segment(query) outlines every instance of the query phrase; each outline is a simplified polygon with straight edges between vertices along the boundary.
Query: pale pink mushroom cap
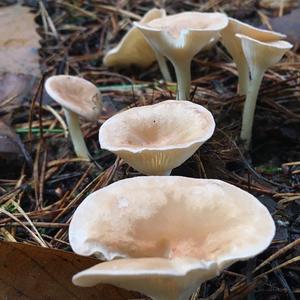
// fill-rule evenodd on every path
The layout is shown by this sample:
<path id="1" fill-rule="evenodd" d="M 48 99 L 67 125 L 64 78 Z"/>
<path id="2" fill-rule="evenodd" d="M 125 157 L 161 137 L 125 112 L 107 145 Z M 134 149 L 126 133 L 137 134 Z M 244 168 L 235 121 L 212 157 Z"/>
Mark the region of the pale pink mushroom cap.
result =
<path id="1" fill-rule="evenodd" d="M 237 261 L 253 257 L 269 246 L 275 233 L 275 225 L 267 209 L 252 195 L 232 185 L 219 180 L 197 179 L 173 176 L 173 177 L 150 176 L 132 178 L 119 181 L 89 195 L 79 206 L 75 212 L 69 228 L 69 240 L 74 252 L 83 255 L 95 254 L 108 260 L 124 257 L 113 261 L 99 264 L 74 276 L 73 283 L 82 286 L 90 286 L 100 283 L 107 283 L 142 292 L 156 299 L 185 299 L 203 282 L 218 275 L 222 270 Z"/>
<path id="2" fill-rule="evenodd" d="M 149 43 L 159 54 L 169 59 L 172 63 L 176 74 L 177 82 L 177 100 L 189 100 L 191 80 L 191 74 L 190 65 L 193 58 L 200 50 L 217 40 L 220 36 L 219 31 L 228 25 L 228 19 L 225 14 L 215 13 L 186 12 L 160 18 L 144 24 L 135 22 L 135 26 L 142 32 Z"/>
<path id="3" fill-rule="evenodd" d="M 163 17 L 144 24 L 135 22 L 135 26 L 140 29 L 153 47 L 158 51 L 174 62 L 178 60 L 182 57 L 187 57 L 191 58 L 201 50 L 205 46 L 219 36 L 219 31 L 228 25 L 228 19 L 226 15 L 218 13 L 184 12 L 177 14 Z"/>
<path id="4" fill-rule="evenodd" d="M 106 149 L 116 154 L 122 158 L 130 165 L 142 173 L 149 175 L 165 175 L 170 173 L 172 169 L 180 165 L 186 160 L 207 140 L 212 136 L 215 127 L 215 123 L 213 117 L 209 111 L 202 106 L 186 101 L 167 100 L 158 104 L 140 107 L 131 108 L 114 116 L 105 122 L 101 127 L 99 133 L 99 141 L 102 149 Z"/>
<path id="5" fill-rule="evenodd" d="M 57 75 L 48 78 L 45 84 L 45 88 L 50 97 L 57 102 L 62 106 L 67 109 L 88 120 L 93 121 L 99 117 L 102 105 L 100 92 L 96 86 L 89 81 L 82 78 L 76 76 L 64 75 Z"/>

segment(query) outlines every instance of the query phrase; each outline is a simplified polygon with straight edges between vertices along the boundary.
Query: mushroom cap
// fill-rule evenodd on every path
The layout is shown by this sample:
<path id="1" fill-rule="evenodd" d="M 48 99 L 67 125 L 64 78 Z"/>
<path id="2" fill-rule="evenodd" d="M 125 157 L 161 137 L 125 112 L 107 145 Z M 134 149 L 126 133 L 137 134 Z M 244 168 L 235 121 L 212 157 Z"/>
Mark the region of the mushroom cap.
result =
<path id="1" fill-rule="evenodd" d="M 100 114 L 101 108 L 102 106 L 101 95 L 97 87 L 89 81 L 79 77 L 67 75 L 56 75 L 48 78 L 45 83 L 45 88 L 50 97 L 61 105 L 65 108 L 91 121 L 97 120 Z"/>
<path id="2" fill-rule="evenodd" d="M 243 59 L 245 60 L 242 48 L 241 41 L 236 34 L 241 34 L 250 38 L 253 38 L 260 41 L 265 42 L 270 42 L 277 41 L 286 37 L 286 35 L 280 33 L 267 30 L 260 29 L 238 20 L 233 18 L 229 18 L 228 26 L 224 28 L 221 32 L 222 42 L 225 46 L 235 61 Z"/>
<path id="3" fill-rule="evenodd" d="M 251 74 L 253 74 L 256 68 L 265 71 L 266 69 L 279 62 L 284 54 L 294 46 L 287 41 L 277 40 L 278 41 L 263 42 L 242 34 L 236 34 L 236 37 L 241 40 L 242 48 L 250 70 Z"/>
<path id="4" fill-rule="evenodd" d="M 99 131 L 99 141 L 102 149 L 106 149 L 118 155 L 137 170 L 148 175 L 161 175 L 180 165 L 186 160 L 207 140 L 211 137 L 214 131 L 215 125 L 213 117 L 209 111 L 202 106 L 188 101 L 167 100 L 157 104 L 153 105 L 132 108 L 117 114 L 106 121 L 101 127 Z"/>
<path id="5" fill-rule="evenodd" d="M 260 29 L 238 20 L 233 18 L 228 18 L 229 20 L 228 26 L 224 28 L 221 32 L 222 38 L 222 42 L 228 50 L 233 57 L 239 59 L 240 56 L 243 56 L 243 53 L 240 39 L 235 34 L 241 34 L 260 41 L 265 42 L 269 42 L 276 41 L 281 39 L 286 38 L 286 35 L 280 33 L 267 30 Z"/>
<path id="6" fill-rule="evenodd" d="M 134 27 L 129 30 L 116 47 L 108 51 L 104 57 L 103 60 L 104 65 L 111 67 L 125 67 L 131 65 L 136 65 L 141 67 L 146 68 L 152 64 L 156 59 L 155 53 L 151 47 L 145 39 L 144 36 L 137 28 Z M 149 22 L 154 19 L 162 17 L 166 15 L 165 9 L 158 9 L 154 8 L 147 12 L 141 20 L 140 22 L 141 24 Z"/>
<path id="7" fill-rule="evenodd" d="M 270 42 L 277 41 L 281 39 L 287 37 L 283 34 L 267 30 L 259 29 L 250 25 L 233 18 L 229 18 L 228 26 L 224 28 L 221 32 L 222 37 L 221 41 L 224 45 L 232 57 L 238 69 L 240 78 L 248 79 L 249 70 L 246 59 L 243 51 L 242 46 L 241 40 L 237 36 L 237 34 L 242 34 L 251 38 L 265 42 Z M 240 92 L 242 94 L 246 94 L 247 90 L 247 86 L 239 86 Z"/>
<path id="8" fill-rule="evenodd" d="M 156 19 L 150 22 L 143 24 L 135 22 L 135 26 L 141 30 L 151 45 L 159 52 L 168 57 L 171 61 L 175 61 L 183 57 L 190 56 L 191 58 L 205 46 L 211 42 L 219 36 L 219 31 L 228 25 L 228 17 L 224 14 L 216 13 L 185 12 L 181 13 Z"/>
<path id="9" fill-rule="evenodd" d="M 146 176 L 121 180 L 91 194 L 81 203 L 75 212 L 69 228 L 69 238 L 72 249 L 77 253 L 83 255 L 100 255 L 109 260 L 123 257 L 124 259 L 98 265 L 75 276 L 74 283 L 81 285 L 91 285 L 101 282 L 116 284 L 123 287 L 140 291 L 153 296 L 147 289 L 147 280 L 156 283 L 157 293 L 161 293 L 165 286 L 172 285 L 175 280 L 181 282 L 181 290 L 192 290 L 200 283 L 214 276 L 236 261 L 243 260 L 256 255 L 268 247 L 275 233 L 275 225 L 267 209 L 252 195 L 232 185 L 219 180 L 190 178 L 175 176 Z M 145 281 L 143 285 L 139 284 L 141 279 L 133 274 L 143 274 Z M 162 276 L 162 280 L 157 280 L 157 276 Z"/>

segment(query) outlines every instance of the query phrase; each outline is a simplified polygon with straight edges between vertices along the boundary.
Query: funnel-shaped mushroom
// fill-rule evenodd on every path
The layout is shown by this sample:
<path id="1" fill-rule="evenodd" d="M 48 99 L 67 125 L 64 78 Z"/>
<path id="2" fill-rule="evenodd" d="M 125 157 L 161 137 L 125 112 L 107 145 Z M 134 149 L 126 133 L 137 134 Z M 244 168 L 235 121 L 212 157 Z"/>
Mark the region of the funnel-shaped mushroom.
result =
<path id="1" fill-rule="evenodd" d="M 178 87 L 177 90 L 177 99 L 184 100 L 188 100 L 190 87 L 191 75 L 190 65 L 192 59 L 200 50 L 219 36 L 219 31 L 228 25 L 228 20 L 225 14 L 218 13 L 208 13 L 186 12 L 157 19 L 144 24 L 135 22 L 135 25 L 142 31 L 146 38 L 152 46 L 156 50 L 171 61 L 175 69 Z"/>
<path id="2" fill-rule="evenodd" d="M 247 87 L 249 79 L 249 70 L 247 62 L 242 49 L 241 40 L 235 34 L 242 34 L 251 38 L 264 42 L 268 42 L 277 41 L 287 36 L 276 32 L 265 30 L 259 29 L 235 19 L 229 18 L 228 26 L 224 28 L 221 32 L 222 38 L 222 42 L 231 55 L 233 60 L 237 67 L 239 80 L 238 85 L 238 91 L 240 95 L 245 95 L 247 91 Z"/>
<path id="3" fill-rule="evenodd" d="M 257 40 L 241 34 L 236 35 L 241 41 L 242 47 L 251 75 L 251 79 L 248 84 L 246 99 L 244 106 L 243 113 L 241 134 L 241 138 L 245 143 L 245 148 L 249 149 L 252 133 L 253 122 L 256 103 L 259 90 L 265 71 L 270 67 L 276 64 L 288 50 L 292 48 L 291 44 L 285 41 L 263 42 Z"/>
<path id="4" fill-rule="evenodd" d="M 146 68 L 150 66 L 155 60 L 157 60 L 163 76 L 166 81 L 171 81 L 171 77 L 169 73 L 165 58 L 151 48 L 151 47 L 145 39 L 144 36 L 137 28 L 134 27 L 129 30 L 116 47 L 108 51 L 104 57 L 103 60 L 104 65 L 111 67 L 126 67 L 132 65 L 136 65 L 142 68 Z M 151 21 L 158 18 L 164 17 L 166 13 L 164 9 L 158 9 L 154 8 L 147 12 L 141 20 L 140 23 L 143 24 Z"/>
<path id="5" fill-rule="evenodd" d="M 185 299 L 203 282 L 216 276 L 225 268 L 237 261 L 253 257 L 268 247 L 274 235 L 275 227 L 271 216 L 265 207 L 252 195 L 234 186 L 218 180 L 198 179 L 173 176 L 175 177 L 148 176 L 122 180 L 89 195 L 80 205 L 75 212 L 69 228 L 69 239 L 73 250 L 80 255 L 88 255 L 97 254 L 109 260 L 116 258 L 123 258 L 99 264 L 74 276 L 73 281 L 76 285 L 91 286 L 100 283 L 107 283 L 144 293 L 156 299 L 172 300 Z"/>
<path id="6" fill-rule="evenodd" d="M 120 113 L 107 120 L 101 127 L 99 133 L 99 140 L 101 148 L 106 149 L 116 154 L 122 158 L 130 165 L 143 174 L 152 175 L 169 175 L 172 169 L 180 165 L 186 160 L 207 140 L 212 136 L 215 126 L 214 120 L 210 112 L 202 106 L 186 101 L 169 100 L 154 105 L 132 108 L 126 111 Z"/>
<path id="7" fill-rule="evenodd" d="M 81 132 L 78 115 L 90 121 L 96 121 L 100 113 L 102 104 L 101 101 L 101 96 L 99 91 L 95 85 L 84 79 L 75 76 L 63 75 L 56 75 L 58 76 L 53 76 L 47 79 L 45 84 L 45 88 L 50 97 L 61 105 L 64 109 L 65 114 L 72 141 L 76 155 L 86 159 L 90 159 L 90 156 Z"/>

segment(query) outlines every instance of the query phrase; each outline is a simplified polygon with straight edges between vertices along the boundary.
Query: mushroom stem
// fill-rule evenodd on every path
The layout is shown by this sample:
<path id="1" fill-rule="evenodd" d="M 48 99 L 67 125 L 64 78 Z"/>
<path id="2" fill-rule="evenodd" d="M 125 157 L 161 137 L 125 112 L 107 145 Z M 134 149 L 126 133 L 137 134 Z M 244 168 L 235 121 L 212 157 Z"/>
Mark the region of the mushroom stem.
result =
<path id="1" fill-rule="evenodd" d="M 166 58 L 153 48 L 159 67 L 165 82 L 172 82 L 172 78 L 169 71 L 167 63 Z"/>
<path id="2" fill-rule="evenodd" d="M 252 77 L 248 84 L 248 88 L 245 102 L 243 112 L 242 122 L 242 126 L 240 138 L 244 141 L 245 149 L 248 150 L 250 146 L 252 134 L 252 130 L 255 110 L 257 98 L 259 90 L 263 77 L 264 71 L 255 69 L 255 72 L 251 73 L 251 77 Z"/>
<path id="3" fill-rule="evenodd" d="M 189 100 L 190 96 L 191 73 L 191 61 L 189 60 L 186 60 L 182 61 L 172 62 L 174 66 L 177 80 L 177 89 L 176 100 Z"/>
<path id="4" fill-rule="evenodd" d="M 87 148 L 80 128 L 78 115 L 65 108 L 64 107 L 64 112 L 66 117 L 67 123 L 74 149 L 75 152 L 78 157 L 86 159 L 90 161 L 90 155 Z"/>
<path id="5" fill-rule="evenodd" d="M 246 61 L 244 61 L 240 63 L 236 63 L 238 74 L 238 94 L 241 95 L 246 95 L 247 91 L 247 87 L 249 83 L 249 69 Z"/>
<path id="6" fill-rule="evenodd" d="M 170 170 L 168 170 L 164 172 L 157 174 L 157 176 L 169 176 L 171 174 L 172 170 L 171 168 Z"/>

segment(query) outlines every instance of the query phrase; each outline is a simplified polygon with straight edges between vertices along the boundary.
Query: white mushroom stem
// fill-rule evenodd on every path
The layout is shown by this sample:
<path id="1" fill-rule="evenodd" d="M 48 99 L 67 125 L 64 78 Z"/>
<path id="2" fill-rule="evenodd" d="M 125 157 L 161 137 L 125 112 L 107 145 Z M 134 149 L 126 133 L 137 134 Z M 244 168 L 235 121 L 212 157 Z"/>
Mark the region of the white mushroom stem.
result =
<path id="1" fill-rule="evenodd" d="M 292 44 L 285 41 L 262 42 L 241 34 L 236 34 L 236 37 L 241 38 L 242 49 L 246 59 L 251 76 L 247 89 L 246 100 L 244 106 L 242 125 L 240 138 L 245 142 L 245 149 L 248 150 L 250 146 L 252 131 L 253 121 L 257 97 L 264 73 L 268 68 L 277 63 L 288 50 L 292 48 Z"/>
<path id="2" fill-rule="evenodd" d="M 171 174 L 172 170 L 172 169 L 168 170 L 166 172 L 159 174 L 156 175 L 160 176 L 169 176 Z"/>
<path id="3" fill-rule="evenodd" d="M 177 89 L 176 100 L 189 100 L 190 96 L 191 75 L 191 61 L 189 60 L 183 60 L 185 61 L 180 61 L 172 62 L 175 69 L 176 76 L 177 80 Z"/>
<path id="4" fill-rule="evenodd" d="M 241 95 L 246 95 L 249 82 L 249 69 L 247 65 L 247 62 L 243 60 L 241 63 L 237 62 L 236 63 L 238 74 L 238 94 Z"/>
<path id="5" fill-rule="evenodd" d="M 90 155 L 83 137 L 82 132 L 80 127 L 78 115 L 65 108 L 64 107 L 64 111 L 66 118 L 71 138 L 74 148 L 74 150 L 77 156 L 85 159 L 90 160 Z"/>
<path id="6" fill-rule="evenodd" d="M 244 105 L 242 121 L 241 138 L 244 142 L 245 148 L 247 150 L 249 149 L 252 135 L 252 131 L 254 116 L 259 89 L 263 78 L 264 72 L 264 70 L 261 70 L 256 68 L 254 72 L 251 73 L 251 79 L 248 83 L 248 88 L 246 96 L 246 100 Z"/>
<path id="7" fill-rule="evenodd" d="M 172 82 L 172 78 L 169 71 L 167 63 L 166 58 L 153 48 L 159 67 L 165 82 Z"/>

